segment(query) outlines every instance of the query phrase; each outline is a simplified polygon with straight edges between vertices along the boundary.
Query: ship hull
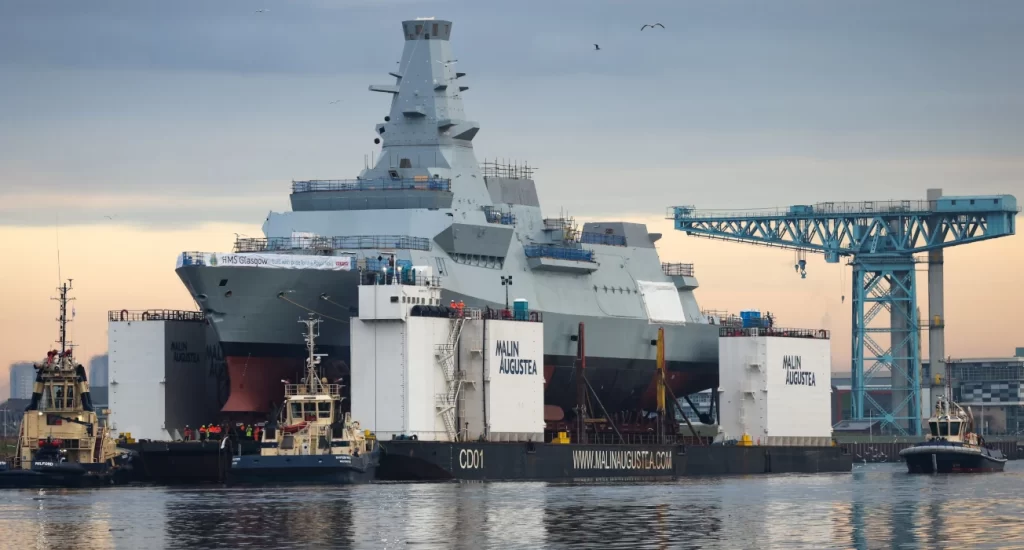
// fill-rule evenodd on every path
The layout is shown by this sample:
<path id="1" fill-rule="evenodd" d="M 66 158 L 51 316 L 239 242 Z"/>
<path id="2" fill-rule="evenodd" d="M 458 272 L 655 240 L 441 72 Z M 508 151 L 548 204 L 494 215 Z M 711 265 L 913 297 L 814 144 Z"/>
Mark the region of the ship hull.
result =
<path id="1" fill-rule="evenodd" d="M 382 443 L 384 450 L 377 478 L 386 481 L 436 481 L 457 480 L 480 481 L 654 481 L 696 476 L 780 473 L 849 473 L 852 469 L 852 457 L 837 447 L 744 447 L 740 446 L 620 445 L 529 443 L 459 443 L 416 441 L 391 441 Z"/>
<path id="2" fill-rule="evenodd" d="M 310 455 L 276 456 L 246 455 L 233 457 L 227 477 L 228 484 L 282 484 L 345 485 L 369 483 L 375 479 L 377 466 L 379 461 L 379 451 L 371 454 L 355 457 L 347 455 Z"/>
<path id="3" fill-rule="evenodd" d="M 905 460 L 909 473 L 967 473 L 1000 472 L 1004 470 L 1006 459 L 998 450 L 994 451 L 986 448 L 974 447 L 950 444 L 924 444 L 907 448 L 900 452 L 901 457 Z"/>
<path id="4" fill-rule="evenodd" d="M 186 266 L 176 270 L 213 323 L 228 365 L 232 391 L 224 412 L 268 412 L 280 396 L 280 379 L 293 377 L 301 365 L 306 350 L 296 321 L 313 311 L 324 319 L 317 343 L 319 352 L 327 354 L 336 375 L 346 377 L 350 350 L 348 318 L 358 314 L 358 273 L 304 270 L 275 270 L 239 267 Z M 576 393 L 575 370 L 578 326 L 582 321 L 586 328 L 586 375 L 608 413 L 655 407 L 654 379 L 657 331 L 660 325 L 665 327 L 667 380 L 675 395 L 685 395 L 713 387 L 717 384 L 717 326 L 703 324 L 659 325 L 640 318 L 579 315 L 539 309 L 544 321 L 545 359 L 545 402 L 569 411 L 574 406 Z M 503 304 L 444 289 L 441 302 L 462 301 L 470 308 L 504 308 Z"/>
<path id="5" fill-rule="evenodd" d="M 31 469 L 0 469 L 0 488 L 93 488 L 120 485 L 133 481 L 133 471 L 127 462 L 118 465 L 96 464 L 83 465 L 72 463 L 47 464 L 39 463 L 33 464 Z"/>

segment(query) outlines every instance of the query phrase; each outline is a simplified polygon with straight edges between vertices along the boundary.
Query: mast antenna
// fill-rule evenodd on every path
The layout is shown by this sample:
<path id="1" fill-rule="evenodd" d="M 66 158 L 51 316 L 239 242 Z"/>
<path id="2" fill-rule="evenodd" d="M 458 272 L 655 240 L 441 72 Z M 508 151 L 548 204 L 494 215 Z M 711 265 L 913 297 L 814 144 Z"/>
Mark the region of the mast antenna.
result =
<path id="1" fill-rule="evenodd" d="M 74 300 L 74 298 L 69 298 L 68 293 L 73 287 L 73 280 L 69 278 L 67 282 L 58 287 L 59 296 L 54 299 L 59 301 L 60 309 L 60 315 L 58 319 L 59 323 L 59 333 L 60 353 L 63 354 L 69 350 L 67 335 L 68 312 L 67 310 L 68 302 Z"/>
<path id="2" fill-rule="evenodd" d="M 317 368 L 325 354 L 317 354 L 315 351 L 315 340 L 319 335 L 319 324 L 323 321 L 310 312 L 308 319 L 300 319 L 299 322 L 305 325 L 307 330 L 304 338 L 307 345 L 306 378 L 306 384 L 310 393 L 321 393 L 324 389 L 320 380 Z"/>
<path id="3" fill-rule="evenodd" d="M 62 280 L 61 274 L 60 257 L 59 232 L 59 211 L 55 213 L 55 224 L 56 246 L 57 261 L 58 275 L 58 283 L 60 284 Z"/>

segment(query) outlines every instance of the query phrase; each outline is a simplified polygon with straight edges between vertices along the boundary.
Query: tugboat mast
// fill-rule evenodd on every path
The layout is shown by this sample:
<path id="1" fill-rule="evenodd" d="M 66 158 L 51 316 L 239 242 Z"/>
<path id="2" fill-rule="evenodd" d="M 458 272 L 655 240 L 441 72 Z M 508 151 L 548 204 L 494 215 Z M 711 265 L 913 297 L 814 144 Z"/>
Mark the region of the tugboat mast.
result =
<path id="1" fill-rule="evenodd" d="M 307 390 L 312 394 L 322 393 L 326 390 L 323 386 L 316 368 L 320 363 L 322 357 L 327 355 L 315 353 L 315 340 L 319 335 L 319 325 L 323 320 L 316 317 L 311 312 L 308 319 L 299 320 L 300 323 L 306 325 L 306 331 L 304 338 L 307 345 L 306 380 Z"/>
<path id="2" fill-rule="evenodd" d="M 60 353 L 62 354 L 68 351 L 67 330 L 67 306 L 69 301 L 75 300 L 68 297 L 68 293 L 72 288 L 72 279 L 68 279 L 68 283 L 63 283 L 58 289 L 59 297 L 53 299 L 60 302 L 59 332 Z"/>

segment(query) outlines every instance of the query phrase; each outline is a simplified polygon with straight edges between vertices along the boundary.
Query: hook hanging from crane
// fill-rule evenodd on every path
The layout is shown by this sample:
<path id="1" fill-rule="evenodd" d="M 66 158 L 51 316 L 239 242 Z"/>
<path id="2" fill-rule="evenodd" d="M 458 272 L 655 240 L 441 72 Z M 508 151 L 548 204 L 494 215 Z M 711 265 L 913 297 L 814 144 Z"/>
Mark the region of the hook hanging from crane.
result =
<path id="1" fill-rule="evenodd" d="M 802 279 L 806 279 L 806 251 L 802 250 L 795 251 L 796 258 L 794 266 L 796 272 L 800 274 Z"/>

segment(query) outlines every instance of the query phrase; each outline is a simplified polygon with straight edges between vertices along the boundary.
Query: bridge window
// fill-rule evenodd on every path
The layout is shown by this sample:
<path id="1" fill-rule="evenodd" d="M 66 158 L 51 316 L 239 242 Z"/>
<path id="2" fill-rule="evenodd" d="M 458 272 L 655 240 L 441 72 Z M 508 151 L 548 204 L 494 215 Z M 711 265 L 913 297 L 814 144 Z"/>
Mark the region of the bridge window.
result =
<path id="1" fill-rule="evenodd" d="M 293 419 L 300 420 L 302 419 L 302 403 L 291 403 L 291 416 Z"/>
<path id="2" fill-rule="evenodd" d="M 319 402 L 318 405 L 318 414 L 319 418 L 330 418 L 330 413 L 331 403 L 327 402 Z"/>
<path id="3" fill-rule="evenodd" d="M 951 435 L 955 436 L 960 434 L 960 430 L 961 422 L 951 422 L 950 425 L 950 435 Z"/>
<path id="4" fill-rule="evenodd" d="M 929 422 L 929 426 L 930 430 L 932 436 L 938 436 L 938 423 L 936 422 Z"/>
<path id="5" fill-rule="evenodd" d="M 435 22 L 432 26 L 432 33 L 435 35 L 439 34 L 438 33 L 438 24 L 436 23 Z"/>

